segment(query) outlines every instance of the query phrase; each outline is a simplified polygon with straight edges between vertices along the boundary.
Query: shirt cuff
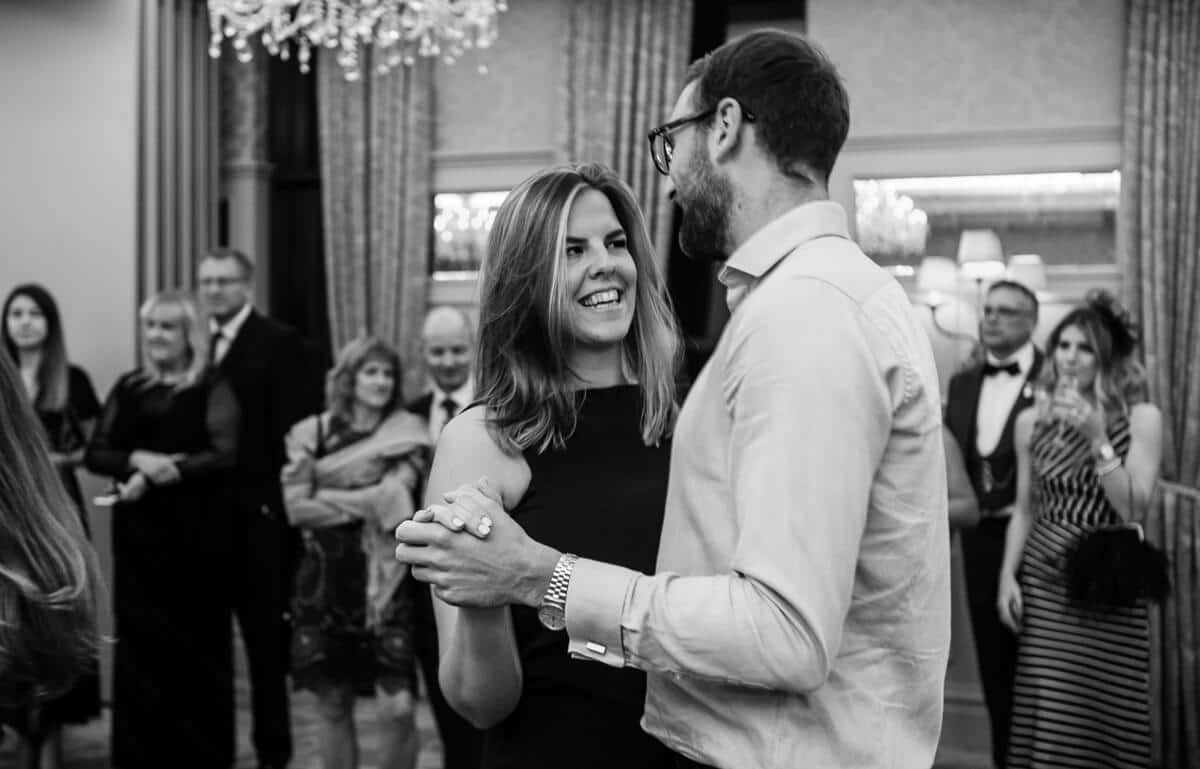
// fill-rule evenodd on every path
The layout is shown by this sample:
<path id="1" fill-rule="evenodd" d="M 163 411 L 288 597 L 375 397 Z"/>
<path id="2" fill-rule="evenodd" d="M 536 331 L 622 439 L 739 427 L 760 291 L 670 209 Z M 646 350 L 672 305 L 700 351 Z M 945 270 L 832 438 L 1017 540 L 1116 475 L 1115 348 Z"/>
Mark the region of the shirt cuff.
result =
<path id="1" fill-rule="evenodd" d="M 638 572 L 622 567 L 581 558 L 574 564 L 568 588 L 565 615 L 569 642 L 568 651 L 573 658 L 593 660 L 615 667 L 624 667 L 625 663 L 621 621 L 625 605 L 637 578 L 641 576 Z"/>

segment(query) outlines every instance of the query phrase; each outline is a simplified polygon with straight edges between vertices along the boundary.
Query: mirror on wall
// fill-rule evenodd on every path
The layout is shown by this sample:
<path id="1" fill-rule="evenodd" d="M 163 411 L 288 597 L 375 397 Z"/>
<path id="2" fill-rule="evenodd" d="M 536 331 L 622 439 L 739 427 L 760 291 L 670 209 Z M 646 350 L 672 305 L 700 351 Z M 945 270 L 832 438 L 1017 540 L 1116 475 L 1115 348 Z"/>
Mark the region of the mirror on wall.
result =
<path id="1" fill-rule="evenodd" d="M 956 259 L 964 232 L 989 229 L 995 233 L 1006 257 L 1016 254 L 1037 254 L 1048 267 L 1115 264 L 1115 222 L 1121 182 L 1118 170 L 1095 172 L 1043 173 L 895 178 L 865 178 L 854 180 L 857 234 L 864 250 L 881 265 L 916 269 L 925 256 L 941 256 Z"/>
<path id="2" fill-rule="evenodd" d="M 432 272 L 435 281 L 460 280 L 474 281 L 486 252 L 488 238 L 497 210 L 509 191 L 473 191 L 469 192 L 438 193 L 434 195 L 434 236 Z"/>
<path id="3" fill-rule="evenodd" d="M 1020 281 L 1037 293 L 1042 305 L 1035 341 L 1043 340 L 1049 330 L 1089 288 L 1119 289 L 1116 262 L 1116 219 L 1120 190 L 1120 173 L 1114 169 L 1097 171 L 891 178 L 859 178 L 854 181 L 856 234 L 864 252 L 896 275 L 922 313 L 932 340 L 942 383 L 974 352 L 980 302 L 988 284 L 1002 277 Z"/>

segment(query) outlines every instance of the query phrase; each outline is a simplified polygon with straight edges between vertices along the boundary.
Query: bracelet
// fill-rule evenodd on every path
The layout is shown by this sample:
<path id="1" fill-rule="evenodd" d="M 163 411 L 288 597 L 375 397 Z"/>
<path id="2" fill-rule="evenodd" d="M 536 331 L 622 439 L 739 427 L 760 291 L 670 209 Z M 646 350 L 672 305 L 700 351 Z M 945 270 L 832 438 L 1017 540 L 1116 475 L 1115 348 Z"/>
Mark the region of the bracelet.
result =
<path id="1" fill-rule="evenodd" d="M 1096 473 L 1099 478 L 1103 478 L 1115 471 L 1123 466 L 1122 460 L 1118 457 L 1114 457 L 1102 464 L 1098 464 L 1095 469 Z"/>

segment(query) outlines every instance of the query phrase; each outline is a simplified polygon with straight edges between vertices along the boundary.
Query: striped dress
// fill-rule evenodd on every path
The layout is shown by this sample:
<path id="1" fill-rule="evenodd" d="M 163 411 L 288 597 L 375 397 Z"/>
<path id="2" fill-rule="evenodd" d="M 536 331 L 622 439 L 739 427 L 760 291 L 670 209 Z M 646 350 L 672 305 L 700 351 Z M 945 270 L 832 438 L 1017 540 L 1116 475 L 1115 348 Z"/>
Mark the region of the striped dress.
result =
<path id="1" fill-rule="evenodd" d="M 1010 769 L 1061 767 L 1073 769 L 1146 769 L 1150 760 L 1149 692 L 1149 631 L 1146 605 L 1097 612 L 1082 609 L 1067 598 L 1062 559 L 1086 531 L 1117 520 L 1095 473 L 1087 440 L 1073 429 L 1040 422 L 1034 428 L 1031 447 L 1035 475 L 1034 504 L 1040 514 L 1032 528 L 1025 547 L 1019 576 L 1024 605 L 1015 682 L 1011 740 L 1007 764 Z M 1109 439 L 1119 456 L 1126 457 L 1130 443 L 1129 423 L 1125 416 L 1117 416 L 1109 425 Z"/>

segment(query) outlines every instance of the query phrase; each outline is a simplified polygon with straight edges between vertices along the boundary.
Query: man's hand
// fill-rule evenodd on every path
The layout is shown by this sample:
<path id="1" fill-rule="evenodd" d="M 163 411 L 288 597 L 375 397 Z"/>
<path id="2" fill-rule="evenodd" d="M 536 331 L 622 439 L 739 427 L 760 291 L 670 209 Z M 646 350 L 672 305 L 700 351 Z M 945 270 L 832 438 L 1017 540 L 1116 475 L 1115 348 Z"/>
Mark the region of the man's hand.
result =
<path id="1" fill-rule="evenodd" d="M 451 530 L 425 515 L 426 520 L 415 519 L 401 523 L 395 534 L 400 543 L 396 549 L 396 559 L 411 566 L 414 578 L 432 585 L 434 594 L 440 599 L 455 606 L 482 608 L 515 604 L 536 607 L 544 594 L 561 553 L 532 539 L 499 505 L 495 503 L 486 541 Z M 475 489 L 474 503 L 486 498 Z"/>

